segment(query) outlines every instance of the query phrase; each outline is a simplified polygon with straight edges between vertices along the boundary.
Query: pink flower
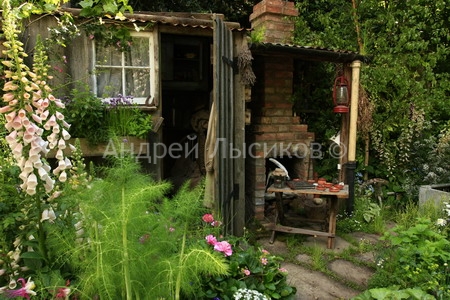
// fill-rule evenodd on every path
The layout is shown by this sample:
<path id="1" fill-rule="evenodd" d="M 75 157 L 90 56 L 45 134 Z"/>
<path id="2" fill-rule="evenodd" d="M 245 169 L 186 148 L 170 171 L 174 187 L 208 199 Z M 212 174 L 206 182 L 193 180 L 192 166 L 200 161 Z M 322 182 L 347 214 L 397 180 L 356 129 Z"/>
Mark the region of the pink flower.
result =
<path id="1" fill-rule="evenodd" d="M 54 68 L 53 66 L 54 70 L 58 71 L 60 73 L 64 72 L 63 71 L 63 69 L 62 68 L 58 66 L 54 66 Z"/>
<path id="2" fill-rule="evenodd" d="M 207 235 L 209 236 L 205 236 L 207 237 L 205 238 L 207 242 L 209 245 L 213 245 L 213 246 L 217 243 L 217 239 L 212 235 Z"/>
<path id="3" fill-rule="evenodd" d="M 67 287 L 70 285 L 70 280 L 68 280 L 66 281 L 66 285 L 65 287 L 61 287 L 56 291 L 50 291 L 55 294 L 56 292 L 55 299 L 68 299 L 68 297 L 71 291 L 71 289 Z"/>
<path id="4" fill-rule="evenodd" d="M 212 221 L 211 224 L 212 226 L 217 227 L 221 226 L 222 224 L 222 222 L 218 221 Z"/>
<path id="5" fill-rule="evenodd" d="M 216 242 L 216 244 L 214 246 L 214 250 L 221 252 L 223 252 L 225 256 L 231 256 L 232 254 L 232 249 L 230 244 L 226 241 L 222 241 L 220 242 Z"/>
<path id="6" fill-rule="evenodd" d="M 175 230 L 175 228 L 171 227 L 169 228 L 169 232 L 174 232 Z"/>
<path id="7" fill-rule="evenodd" d="M 59 287 L 58 292 L 55 297 L 57 299 L 67 299 L 68 295 L 69 296 L 71 289 L 66 287 L 62 288 L 60 288 Z"/>
<path id="8" fill-rule="evenodd" d="M 270 254 L 269 251 L 268 251 L 264 249 L 261 250 L 261 251 L 263 255 L 267 255 Z"/>
<path id="9" fill-rule="evenodd" d="M 268 262 L 267 258 L 263 257 L 262 259 L 261 257 L 261 262 L 263 265 L 267 265 Z"/>
<path id="10" fill-rule="evenodd" d="M 90 40 L 93 40 L 95 38 L 94 34 L 90 34 L 89 37 Z"/>
<path id="11" fill-rule="evenodd" d="M 202 220 L 207 223 L 211 223 L 214 222 L 214 218 L 212 214 L 205 214 L 204 216 L 203 214 Z"/>
<path id="12" fill-rule="evenodd" d="M 150 234 L 145 234 L 139 238 L 139 243 L 143 244 L 150 238 Z"/>
<path id="13" fill-rule="evenodd" d="M 20 297 L 28 299 L 30 299 L 30 295 L 37 295 L 35 294 L 37 293 L 32 290 L 36 287 L 35 286 L 34 282 L 29 279 L 31 279 L 30 277 L 26 283 L 23 278 L 19 278 L 17 281 L 21 283 L 22 287 L 16 290 L 9 290 L 5 291 L 6 294 L 8 298 L 15 298 Z"/>
<path id="14" fill-rule="evenodd" d="M 278 270 L 283 273 L 288 273 L 287 269 L 285 268 L 279 268 Z"/>
<path id="15" fill-rule="evenodd" d="M 246 269 L 243 269 L 242 272 L 247 276 L 249 276 L 251 274 L 250 270 Z"/>

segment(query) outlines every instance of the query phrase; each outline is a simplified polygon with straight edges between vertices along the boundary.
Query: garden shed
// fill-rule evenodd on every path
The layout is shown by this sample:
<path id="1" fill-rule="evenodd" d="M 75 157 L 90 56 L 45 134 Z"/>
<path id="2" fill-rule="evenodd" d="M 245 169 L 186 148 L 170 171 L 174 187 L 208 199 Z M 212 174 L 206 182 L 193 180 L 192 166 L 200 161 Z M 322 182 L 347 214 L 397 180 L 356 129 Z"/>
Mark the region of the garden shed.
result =
<path id="1" fill-rule="evenodd" d="M 38 35 L 50 38 L 51 30 L 64 13 L 74 15 L 82 31 L 58 55 L 65 58 L 63 63 L 53 62 L 51 66 L 65 75 L 55 79 L 55 85 L 63 84 L 69 89 L 72 82 L 84 82 L 97 97 L 113 97 L 119 94 L 133 96 L 133 100 L 143 110 L 152 115 L 153 131 L 144 144 L 136 145 L 137 157 L 156 179 L 171 180 L 177 187 L 188 179 L 195 183 L 206 177 L 206 204 L 220 210 L 229 233 L 242 234 L 246 222 L 253 218 L 264 221 L 264 196 L 267 178 L 268 158 L 275 158 L 290 166 L 296 177 L 311 178 L 311 144 L 316 137 L 293 111 L 291 99 L 295 82 L 295 70 L 298 61 L 331 62 L 341 64 L 344 74 L 351 84 L 351 99 L 350 112 L 342 115 L 341 143 L 346 153 L 340 156 L 342 166 L 347 165 L 351 178 L 354 171 L 359 71 L 363 57 L 353 52 L 296 46 L 292 44 L 293 23 L 289 18 L 299 14 L 292 2 L 277 0 L 263 0 L 255 6 L 250 18 L 252 29 L 265 28 L 264 41 L 252 44 L 248 38 L 250 31 L 233 22 L 227 22 L 222 14 L 168 13 L 138 12 L 124 15 L 124 19 L 102 18 L 103 34 L 129 27 L 131 36 L 127 45 L 120 39 L 106 46 L 98 41 L 94 27 L 80 26 L 87 23 L 76 8 L 63 8 L 60 15 L 34 18 L 27 24 L 25 36 L 27 52 L 31 53 Z M 342 167 L 341 180 L 347 180 Z"/>

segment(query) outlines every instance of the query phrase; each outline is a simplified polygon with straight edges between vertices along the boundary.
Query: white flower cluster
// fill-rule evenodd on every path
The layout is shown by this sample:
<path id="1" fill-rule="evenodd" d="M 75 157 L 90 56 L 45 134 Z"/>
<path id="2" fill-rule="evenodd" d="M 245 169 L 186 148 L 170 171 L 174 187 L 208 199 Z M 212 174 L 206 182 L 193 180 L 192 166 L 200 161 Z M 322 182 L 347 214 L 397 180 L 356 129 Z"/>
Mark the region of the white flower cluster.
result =
<path id="1" fill-rule="evenodd" d="M 238 300 L 270 300 L 269 298 L 258 291 L 244 288 L 242 288 L 238 290 L 233 294 L 233 299 Z"/>
<path id="2" fill-rule="evenodd" d="M 440 218 L 436 220 L 436 224 L 437 226 L 441 226 L 442 227 L 447 225 L 447 221 L 444 219 Z"/>
<path id="3" fill-rule="evenodd" d="M 443 210 L 444 211 L 447 213 L 447 216 L 450 216 L 450 204 L 447 202 L 443 202 L 443 203 L 445 207 Z"/>
<path id="4" fill-rule="evenodd" d="M 47 84 L 46 79 L 51 77 L 47 75 L 48 66 L 44 63 L 48 57 L 36 50 L 34 67 L 32 72 L 23 62 L 27 54 L 23 52 L 23 45 L 17 38 L 17 30 L 14 18 L 10 12 L 4 21 L 6 42 L 2 43 L 6 50 L 2 51 L 7 58 L 1 62 L 8 68 L 3 72 L 6 82 L 3 89 L 4 93 L 2 97 L 5 104 L 0 108 L 0 113 L 5 114 L 6 123 L 5 127 L 9 133 L 5 138 L 21 171 L 19 176 L 22 181 L 20 188 L 29 195 L 36 194 L 38 184 L 42 183 L 46 193 L 52 192 L 55 184 L 52 174 L 58 177 L 59 181 L 65 182 L 67 178 L 66 170 L 70 169 L 72 165 L 69 159 L 64 156 L 63 151 L 66 147 L 66 141 L 71 137 L 67 130 L 70 126 L 64 119 L 64 115 L 57 110 L 65 105 L 51 94 L 52 90 Z M 56 157 L 59 165 L 52 171 L 50 166 L 46 160 L 42 159 L 52 149 L 56 149 Z M 50 133 L 44 136 L 44 132 Z"/>
<path id="5" fill-rule="evenodd" d="M 447 225 L 447 220 L 443 218 L 438 218 L 435 224 L 440 227 L 443 227 Z M 447 214 L 448 217 L 450 217 L 450 204 L 447 202 L 442 202 L 444 206 L 444 207 L 443 211 Z"/>

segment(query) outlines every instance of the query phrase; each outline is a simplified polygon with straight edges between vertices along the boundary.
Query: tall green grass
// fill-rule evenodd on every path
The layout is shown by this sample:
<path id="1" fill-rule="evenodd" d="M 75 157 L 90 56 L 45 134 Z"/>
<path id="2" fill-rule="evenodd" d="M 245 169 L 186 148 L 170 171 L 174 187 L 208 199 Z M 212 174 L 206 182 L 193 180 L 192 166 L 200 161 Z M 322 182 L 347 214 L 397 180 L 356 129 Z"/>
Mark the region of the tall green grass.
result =
<path id="1" fill-rule="evenodd" d="M 192 296 L 204 275 L 219 275 L 226 274 L 228 270 L 225 258 L 216 251 L 203 245 L 205 232 L 201 218 L 206 211 L 202 204 L 202 186 L 191 190 L 186 183 L 173 198 L 166 197 L 172 186 L 165 182 L 155 182 L 149 177 L 141 173 L 138 164 L 128 159 L 121 159 L 111 168 L 107 170 L 105 178 L 94 180 L 89 188 L 76 194 L 80 213 L 78 218 L 72 221 L 77 224 L 78 233 L 66 236 L 55 236 L 52 241 L 62 246 L 60 250 L 62 259 L 66 259 L 74 274 L 71 286 L 82 299 L 162 299 L 179 299 L 183 296 Z"/>

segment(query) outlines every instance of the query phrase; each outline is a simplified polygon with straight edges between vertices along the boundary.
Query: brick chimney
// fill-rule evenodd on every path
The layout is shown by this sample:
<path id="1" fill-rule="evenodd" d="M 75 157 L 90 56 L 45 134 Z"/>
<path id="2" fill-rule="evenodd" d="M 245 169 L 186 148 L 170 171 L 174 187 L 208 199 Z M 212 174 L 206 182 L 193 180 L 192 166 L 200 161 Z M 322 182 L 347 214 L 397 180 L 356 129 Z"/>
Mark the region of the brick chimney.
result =
<path id="1" fill-rule="evenodd" d="M 252 29 L 257 30 L 263 28 L 264 30 L 264 42 L 273 43 L 288 44 L 292 42 L 294 27 L 294 22 L 291 17 L 297 17 L 299 13 L 295 6 L 294 2 L 279 0 L 264 0 L 253 6 L 253 13 L 251 14 L 249 19 L 251 23 Z"/>

